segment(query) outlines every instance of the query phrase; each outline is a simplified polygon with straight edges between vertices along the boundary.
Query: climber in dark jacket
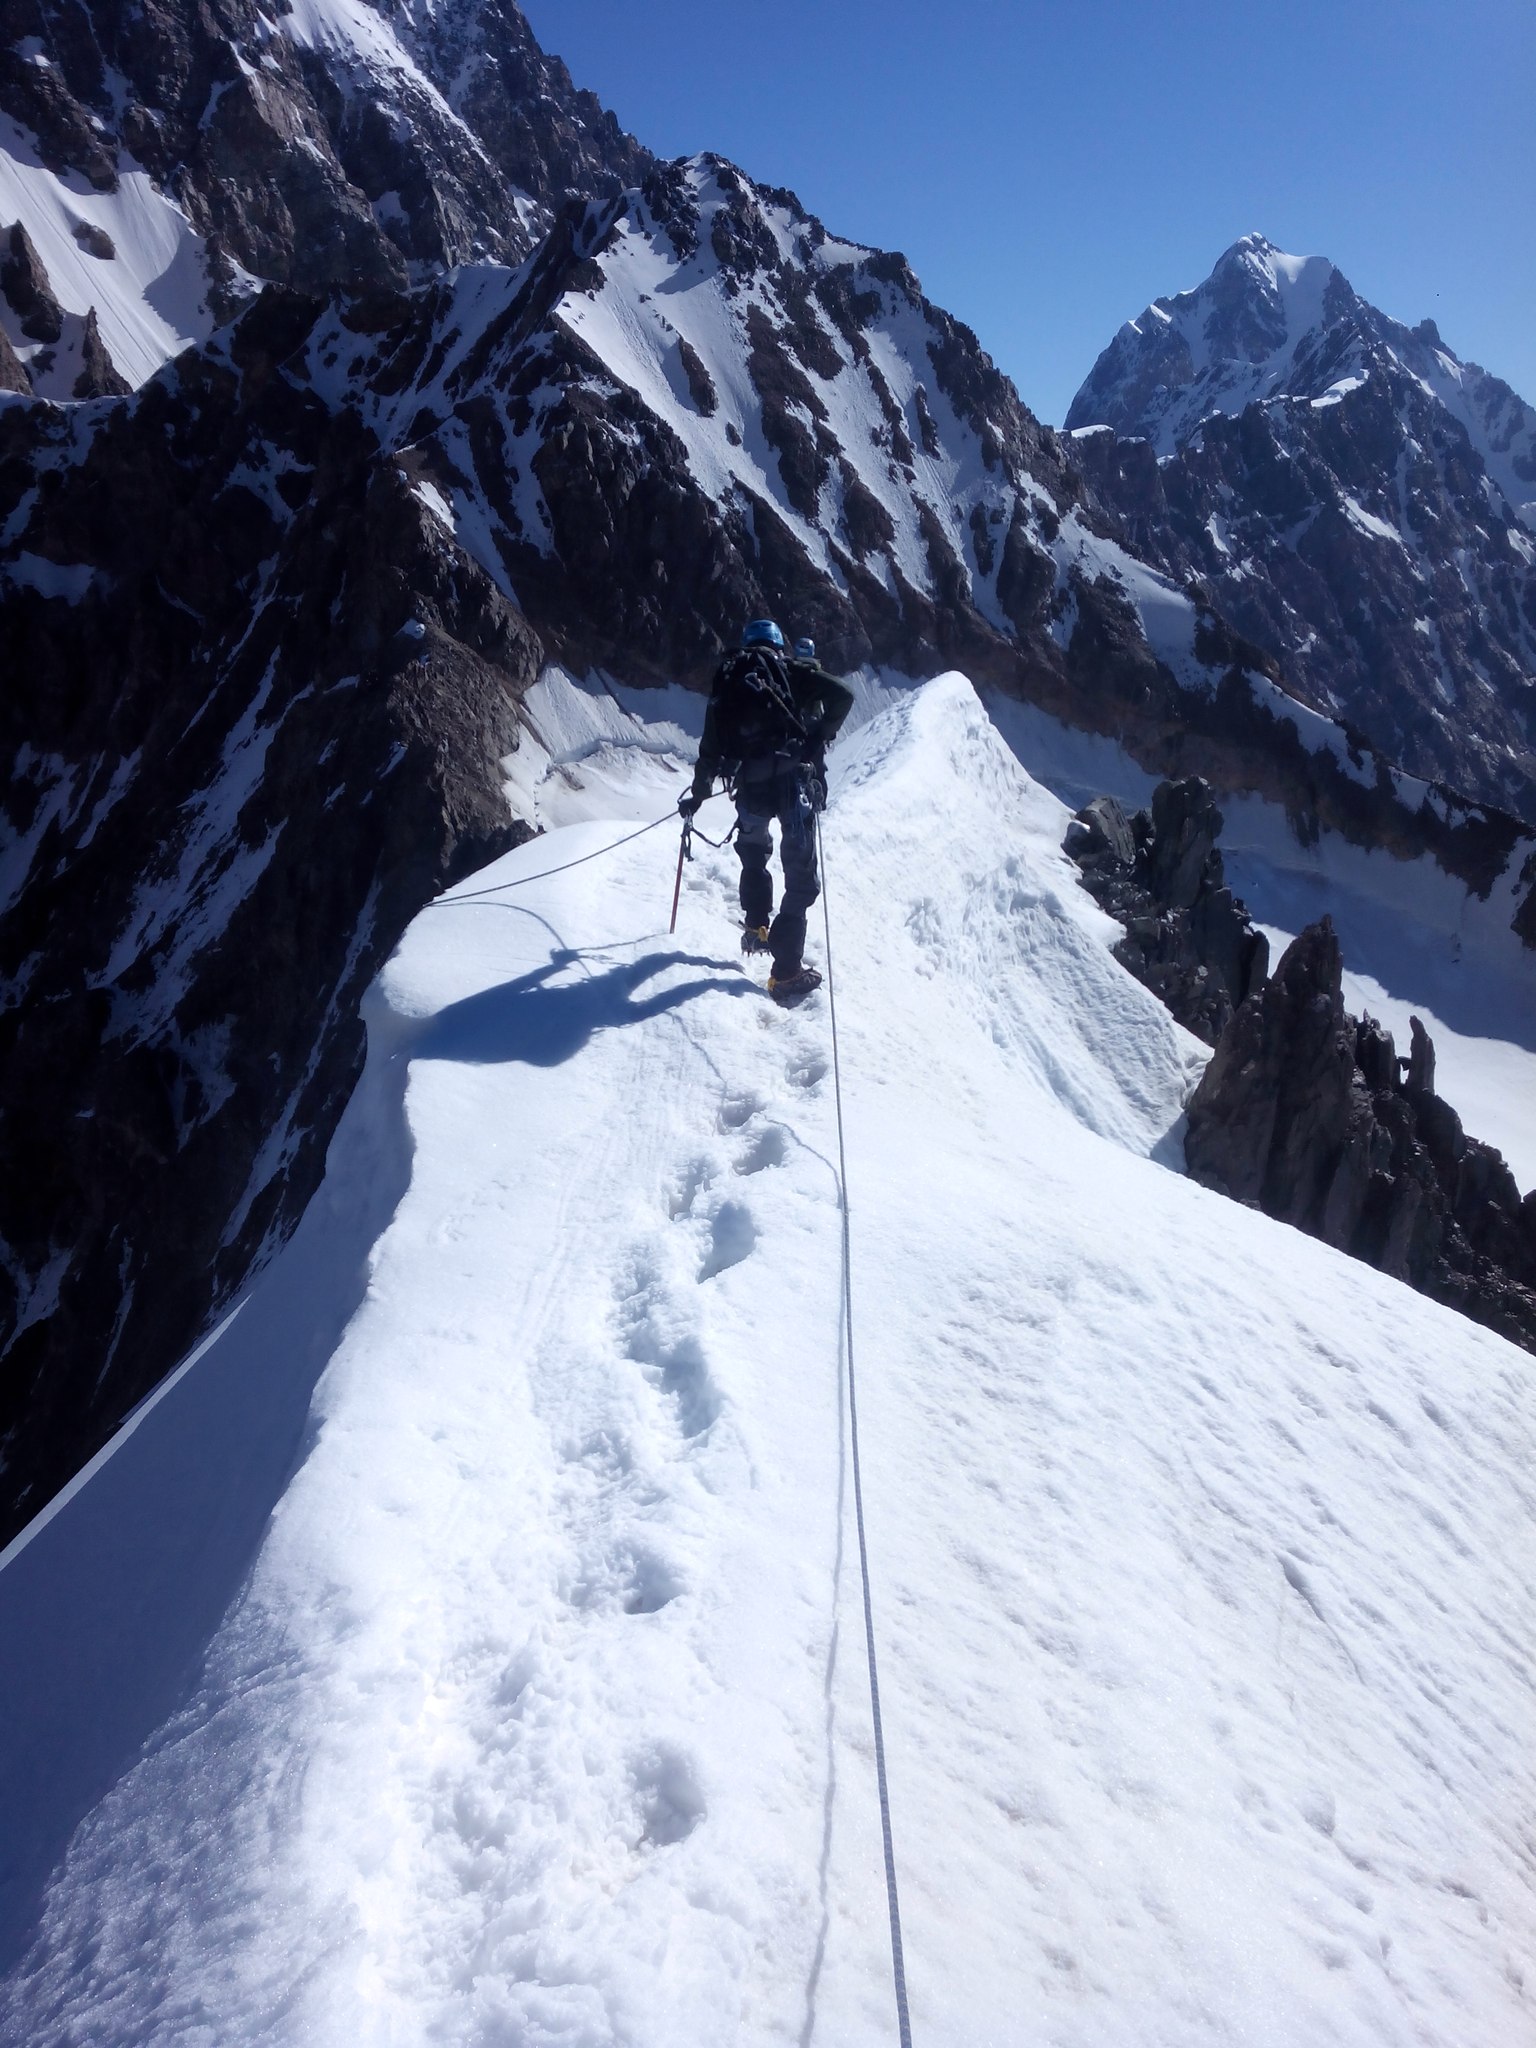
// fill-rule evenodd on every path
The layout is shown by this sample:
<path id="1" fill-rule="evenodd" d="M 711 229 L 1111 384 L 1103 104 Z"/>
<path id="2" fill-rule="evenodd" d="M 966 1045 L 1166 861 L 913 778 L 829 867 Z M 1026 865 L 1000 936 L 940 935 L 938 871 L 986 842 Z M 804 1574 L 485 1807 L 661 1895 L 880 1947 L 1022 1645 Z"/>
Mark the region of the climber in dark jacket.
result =
<path id="1" fill-rule="evenodd" d="M 726 782 L 736 801 L 744 953 L 768 951 L 773 959 L 768 991 L 779 1001 L 794 1001 L 820 985 L 820 973 L 803 962 L 807 912 L 819 895 L 815 818 L 826 802 L 825 750 L 852 708 L 853 695 L 844 684 L 816 665 L 814 643 L 803 639 L 789 656 L 781 630 L 772 620 L 756 620 L 747 626 L 739 649 L 726 656 L 713 681 L 692 787 L 678 805 L 687 819 L 712 792 L 717 779 Z M 778 821 L 785 890 L 777 916 L 772 918 L 773 885 L 768 868 L 772 822 Z"/>

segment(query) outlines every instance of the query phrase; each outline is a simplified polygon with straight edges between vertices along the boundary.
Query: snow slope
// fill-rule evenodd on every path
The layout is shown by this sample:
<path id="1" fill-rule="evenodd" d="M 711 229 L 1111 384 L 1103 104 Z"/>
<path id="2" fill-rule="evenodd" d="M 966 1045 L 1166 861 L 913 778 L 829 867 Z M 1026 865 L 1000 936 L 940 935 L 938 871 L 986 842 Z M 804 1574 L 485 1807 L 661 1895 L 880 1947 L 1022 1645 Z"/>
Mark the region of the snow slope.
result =
<path id="1" fill-rule="evenodd" d="M 41 163 L 34 140 L 10 120 L 0 119 L 0 223 L 22 222 L 33 241 L 58 302 L 66 313 L 81 316 L 95 307 L 101 336 L 116 368 L 135 387 L 145 381 L 168 360 L 212 331 L 213 319 L 206 302 L 208 282 L 203 241 L 177 205 L 128 158 L 111 193 L 96 192 L 78 173 L 61 177 Z M 79 365 L 68 348 L 52 348 L 52 369 L 44 370 L 38 360 L 50 347 L 25 337 L 8 303 L 0 295 L 0 320 L 22 360 L 37 367 L 35 386 L 43 397 L 70 398 Z M 93 255 L 76 233 L 94 229 L 106 235 L 114 254 Z"/>
<path id="2" fill-rule="evenodd" d="M 601 765 L 586 751 L 578 816 L 422 913 L 372 997 L 369 1072 L 333 1146 L 326 1190 L 232 1328 L 0 1575 L 0 1780 L 11 1812 L 10 1952 L 30 1927 L 25 1880 L 59 1855 L 41 1924 L 0 1991 L 0 2035 L 33 2043 L 877 2044 L 894 2034 L 838 1367 L 839 1217 L 828 1009 L 773 1010 L 734 958 L 729 855 L 700 855 L 669 939 L 670 832 L 512 890 L 634 828 L 590 816 Z M 895 700 L 843 745 L 826 832 L 844 1072 L 866 1494 L 916 2040 L 1112 2048 L 1529 2040 L 1532 1505 L 1530 1361 L 1496 1337 L 1177 1174 L 1179 1109 L 1204 1054 L 1108 956 L 1111 932 L 1057 850 L 1066 811 L 1016 764 L 961 677 Z M 554 818 L 578 720 L 554 692 L 542 798 Z M 654 751 L 628 766 L 622 820 L 648 773 L 661 817 L 679 778 Z M 280 1458 L 319 1360 L 328 1357 L 291 1477 Z M 216 1629 L 185 1613 L 211 1611 L 220 1571 L 237 1597 Z"/>

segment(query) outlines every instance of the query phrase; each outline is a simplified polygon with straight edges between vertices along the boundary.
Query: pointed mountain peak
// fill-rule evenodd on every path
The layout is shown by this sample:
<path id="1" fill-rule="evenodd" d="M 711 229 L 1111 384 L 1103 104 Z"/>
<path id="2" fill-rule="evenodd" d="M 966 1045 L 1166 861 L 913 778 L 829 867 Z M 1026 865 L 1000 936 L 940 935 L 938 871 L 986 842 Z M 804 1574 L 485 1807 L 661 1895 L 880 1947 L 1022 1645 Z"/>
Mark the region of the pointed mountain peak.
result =
<path id="1" fill-rule="evenodd" d="M 1293 255 L 1256 231 L 1231 244 L 1199 287 L 1154 301 L 1138 320 L 1127 323 L 1100 357 L 1068 413 L 1068 429 L 1107 424 L 1121 435 L 1153 439 L 1160 454 L 1170 453 L 1212 412 L 1235 413 L 1254 400 L 1285 392 L 1298 364 L 1354 357 L 1377 319 L 1328 257 Z M 1326 353 L 1317 346 L 1324 334 L 1331 338 Z"/>

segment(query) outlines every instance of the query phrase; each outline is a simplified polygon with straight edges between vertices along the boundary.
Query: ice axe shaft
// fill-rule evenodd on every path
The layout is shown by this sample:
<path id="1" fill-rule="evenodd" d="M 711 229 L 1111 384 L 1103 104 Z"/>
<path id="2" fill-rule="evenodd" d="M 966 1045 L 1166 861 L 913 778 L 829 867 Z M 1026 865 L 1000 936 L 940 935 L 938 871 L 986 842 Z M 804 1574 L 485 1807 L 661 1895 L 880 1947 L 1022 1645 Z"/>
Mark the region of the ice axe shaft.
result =
<path id="1" fill-rule="evenodd" d="M 688 854 L 691 834 L 691 820 L 684 819 L 680 836 L 679 852 L 669 928 L 669 935 L 675 934 L 680 896 L 681 880 L 684 861 Z"/>

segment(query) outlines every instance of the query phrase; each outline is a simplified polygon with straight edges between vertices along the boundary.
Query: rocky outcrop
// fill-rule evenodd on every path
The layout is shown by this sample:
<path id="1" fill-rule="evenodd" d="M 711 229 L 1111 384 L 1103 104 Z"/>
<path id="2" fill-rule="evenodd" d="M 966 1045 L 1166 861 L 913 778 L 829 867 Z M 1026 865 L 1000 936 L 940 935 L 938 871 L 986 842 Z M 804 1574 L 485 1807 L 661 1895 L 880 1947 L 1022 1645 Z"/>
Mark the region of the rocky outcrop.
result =
<path id="1" fill-rule="evenodd" d="M 543 659 L 537 637 L 352 410 L 335 411 L 280 369 L 319 309 L 274 291 L 213 349 L 81 426 L 65 407 L 0 407 L 0 521 L 50 468 L 63 485 L 32 503 L 3 599 L 8 688 L 0 703 L 7 837 L 0 939 L 0 1154 L 0 1542 L 92 1452 L 292 1227 L 319 1178 L 330 1133 L 361 1067 L 359 999 L 411 916 L 438 888 L 527 836 L 506 805 L 501 759 L 519 744 L 518 700 Z"/>
<path id="2" fill-rule="evenodd" d="M 85 315 L 80 346 L 80 369 L 73 386 L 73 398 L 80 400 L 127 394 L 132 387 L 117 371 L 100 335 L 95 308 L 90 308 Z"/>
<path id="3" fill-rule="evenodd" d="M 1292 942 L 1269 980 L 1245 999 L 1226 1028 L 1188 1109 L 1185 1149 L 1188 1172 L 1203 1184 L 1305 1230 L 1536 1351 L 1536 1192 L 1522 1197 L 1500 1153 L 1465 1134 L 1454 1109 L 1435 1093 L 1433 1047 L 1419 1020 L 1413 1020 L 1411 1053 L 1401 1060 L 1390 1035 L 1378 1022 L 1350 1017 L 1342 1007 L 1342 949 L 1326 917 Z"/>
<path id="4" fill-rule="evenodd" d="M 11 392 L 29 396 L 33 393 L 32 381 L 25 365 L 20 359 L 4 330 L 0 327 L 0 392 Z"/>
<path id="5" fill-rule="evenodd" d="M 1214 1047 L 1238 1006 L 1265 981 L 1269 942 L 1252 924 L 1243 905 L 1225 885 L 1218 839 L 1223 820 L 1209 785 L 1197 778 L 1159 784 L 1149 809 L 1128 816 L 1114 798 L 1099 797 L 1075 815 L 1063 843 L 1094 899 L 1126 928 L 1114 956 L 1159 997 L 1181 1025 Z"/>
<path id="6" fill-rule="evenodd" d="M 47 271 L 23 223 L 12 223 L 4 238 L 5 255 L 0 258 L 0 288 L 26 339 L 57 344 L 63 332 L 63 312 L 53 292 Z"/>

